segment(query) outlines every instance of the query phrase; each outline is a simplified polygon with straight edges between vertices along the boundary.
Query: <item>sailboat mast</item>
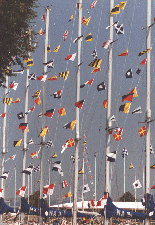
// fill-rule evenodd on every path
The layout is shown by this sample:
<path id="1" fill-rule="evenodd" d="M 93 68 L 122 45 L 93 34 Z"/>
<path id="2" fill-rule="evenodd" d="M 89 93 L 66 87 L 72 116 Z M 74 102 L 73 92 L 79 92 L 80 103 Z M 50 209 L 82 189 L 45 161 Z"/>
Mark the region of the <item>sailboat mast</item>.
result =
<path id="1" fill-rule="evenodd" d="M 74 190 L 73 197 L 74 195 L 73 202 L 73 225 L 76 225 L 77 223 L 77 196 L 78 178 L 78 160 L 79 142 L 79 109 L 80 108 L 76 107 L 76 120 L 75 137 L 75 162 L 74 179 Z M 77 71 L 76 92 L 76 101 L 77 103 L 80 99 L 80 64 L 81 46 L 81 41 L 79 38 L 78 42 L 77 55 Z M 82 36 L 81 35 L 81 29 L 82 11 L 82 0 L 78 0 L 79 15 L 78 18 L 78 37 Z"/>
<path id="2" fill-rule="evenodd" d="M 107 156 L 110 152 L 110 140 L 109 129 L 111 126 L 111 121 L 109 121 L 109 119 L 111 115 L 111 94 L 112 76 L 112 44 L 109 45 L 108 58 L 108 80 L 107 97 L 107 107 L 106 124 L 106 154 Z M 109 161 L 108 162 L 106 158 L 105 161 L 106 159 L 105 165 L 106 163 L 105 174 L 106 188 L 106 192 L 110 192 L 109 179 L 110 170 L 109 169 L 110 166 Z M 109 31 L 109 39 L 113 40 L 113 26 L 110 26 Z M 114 0 L 110 0 L 110 13 L 114 5 Z M 109 25 L 112 25 L 113 23 L 113 16 L 110 15 L 109 21 Z"/>
<path id="3" fill-rule="evenodd" d="M 45 29 L 45 38 L 44 55 L 44 63 L 47 63 L 47 52 L 48 38 L 49 22 L 49 7 L 48 5 L 45 13 L 45 24 L 46 22 Z M 45 137 L 41 137 L 41 150 L 40 155 L 41 153 L 40 170 L 40 201 L 43 197 L 43 179 L 42 181 L 43 175 L 43 150 L 45 141 Z M 45 82 L 43 82 L 42 89 L 42 115 L 43 115 L 45 111 Z M 42 225 L 43 223 L 41 213 L 41 208 L 40 206 L 40 211 L 39 224 Z M 44 116 L 42 116 L 42 129 L 44 129 L 45 125 L 45 123 Z M 44 65 L 43 72 L 44 76 L 47 72 L 47 65 Z"/>
<path id="4" fill-rule="evenodd" d="M 150 59 L 151 53 L 147 53 L 147 57 L 146 74 L 146 111 L 146 176 L 145 183 L 146 181 L 145 193 L 149 193 L 150 195 L 150 122 L 149 122 L 151 117 L 150 100 Z M 146 33 L 146 47 L 148 50 L 151 46 L 151 27 L 150 29 L 151 21 L 151 0 L 147 0 L 147 16 Z M 145 222 L 145 224 L 149 224 L 149 219 L 146 219 Z M 146 210 L 148 206 L 146 204 Z M 147 203 L 147 200 L 146 201 Z"/>

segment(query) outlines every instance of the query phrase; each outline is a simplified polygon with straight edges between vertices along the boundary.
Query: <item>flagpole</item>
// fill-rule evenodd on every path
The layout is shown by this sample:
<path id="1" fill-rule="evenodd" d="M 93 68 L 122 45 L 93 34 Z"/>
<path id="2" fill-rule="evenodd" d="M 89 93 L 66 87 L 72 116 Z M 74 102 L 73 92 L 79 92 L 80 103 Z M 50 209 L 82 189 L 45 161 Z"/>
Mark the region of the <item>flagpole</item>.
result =
<path id="1" fill-rule="evenodd" d="M 148 194 L 150 194 L 150 122 L 149 122 L 151 117 L 150 100 L 150 65 L 151 53 L 146 53 L 147 57 L 146 70 L 146 107 L 146 152 L 145 156 L 146 160 L 146 174 L 145 183 L 146 181 L 145 193 Z M 150 28 L 151 22 L 151 0 L 147 0 L 147 12 L 146 37 L 146 47 L 148 50 L 151 46 L 151 26 Z M 148 218 L 145 219 L 145 224 L 150 225 L 149 218 Z M 148 202 L 146 198 L 146 204 L 145 209 L 147 213 L 148 204 L 147 206 L 147 204 Z M 147 195 L 146 196 L 147 199 Z"/>
<path id="2" fill-rule="evenodd" d="M 15 165 L 15 190 L 14 203 L 14 210 L 16 207 L 16 163 Z"/>
<path id="3" fill-rule="evenodd" d="M 82 192 L 82 209 L 84 212 L 84 145 L 83 147 L 83 179 Z M 85 142 L 85 132 L 84 134 L 84 144 Z"/>
<path id="4" fill-rule="evenodd" d="M 33 182 L 32 175 L 33 171 L 32 169 L 31 176 L 31 196 L 32 194 L 32 180 Z"/>
<path id="5" fill-rule="evenodd" d="M 95 199 L 95 207 L 96 205 L 96 162 L 97 152 L 94 153 L 95 161 L 95 197 L 94 195 Z"/>
<path id="6" fill-rule="evenodd" d="M 135 213 L 136 211 L 136 187 L 135 189 Z M 136 180 L 136 168 L 135 170 L 135 182 Z"/>
<path id="7" fill-rule="evenodd" d="M 1 176 L 4 172 L 4 165 L 5 161 L 6 147 L 5 139 L 6 129 L 6 115 L 7 117 L 6 113 L 5 116 L 3 120 L 3 132 L 2 147 L 2 163 L 1 172 Z M 3 189 L 3 197 L 5 200 L 5 182 L 3 177 L 1 180 L 1 189 Z M 5 89 L 5 97 L 7 96 L 8 90 L 8 77 L 6 74 L 6 79 L 5 84 L 6 88 Z M 7 111 L 7 105 L 5 102 L 4 107 L 4 113 L 8 112 Z M 0 216 L 0 225 L 2 222 L 2 218 L 3 218 L 1 214 Z"/>
<path id="8" fill-rule="evenodd" d="M 125 193 L 125 153 L 124 155 L 124 195 Z"/>
<path id="9" fill-rule="evenodd" d="M 74 183 L 73 200 L 73 225 L 77 225 L 77 197 L 78 179 L 78 160 L 79 142 L 79 109 L 80 108 L 76 107 L 76 120 L 75 137 L 75 162 L 74 179 Z M 77 73 L 76 92 L 76 101 L 77 103 L 80 99 L 80 64 L 81 44 L 81 40 L 78 40 L 77 58 Z M 79 6 L 78 26 L 78 37 L 82 36 L 81 35 L 81 29 L 82 11 L 82 0 L 78 0 Z"/>
<path id="10" fill-rule="evenodd" d="M 30 175 L 28 175 L 28 205 L 29 203 L 29 187 L 30 179 Z"/>
<path id="11" fill-rule="evenodd" d="M 50 184 L 50 175 L 51 169 L 50 171 L 51 164 L 51 160 L 50 159 L 48 160 L 49 164 L 49 186 Z M 50 194 L 49 196 L 49 208 L 50 206 Z"/>
<path id="12" fill-rule="evenodd" d="M 43 175 L 43 150 L 45 141 L 45 137 L 41 137 L 41 151 L 40 156 L 41 154 L 40 169 L 40 201 L 43 197 L 43 179 L 42 181 Z M 48 5 L 45 13 L 45 19 L 46 25 L 44 26 L 46 26 L 45 30 L 46 30 L 45 34 L 45 38 L 44 55 L 44 63 L 47 63 L 47 52 L 48 38 L 49 22 L 49 7 Z M 45 82 L 43 82 L 42 87 L 42 115 L 44 114 L 45 110 Z M 42 225 L 43 223 L 43 222 L 41 214 L 41 206 L 40 204 L 40 209 L 39 224 Z M 44 116 L 42 116 L 42 130 L 45 126 L 45 123 Z M 45 75 L 47 71 L 47 67 L 45 64 L 43 70 L 44 75 Z"/>

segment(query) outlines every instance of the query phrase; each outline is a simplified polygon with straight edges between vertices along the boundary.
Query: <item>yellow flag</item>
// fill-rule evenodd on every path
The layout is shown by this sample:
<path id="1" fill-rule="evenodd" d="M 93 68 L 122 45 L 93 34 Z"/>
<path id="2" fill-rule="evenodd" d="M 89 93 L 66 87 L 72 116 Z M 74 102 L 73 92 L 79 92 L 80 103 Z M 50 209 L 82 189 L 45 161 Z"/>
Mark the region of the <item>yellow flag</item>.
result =
<path id="1" fill-rule="evenodd" d="M 131 102 L 127 103 L 126 103 L 124 107 L 124 111 L 122 112 L 127 113 L 128 113 L 130 109 Z"/>
<path id="2" fill-rule="evenodd" d="M 84 174 L 83 169 L 82 169 L 78 171 L 78 174 Z"/>
<path id="3" fill-rule="evenodd" d="M 89 22 L 91 17 L 89 17 L 89 18 L 84 20 L 83 24 L 87 26 Z"/>
<path id="4" fill-rule="evenodd" d="M 138 96 L 137 92 L 136 87 L 131 91 L 128 93 L 130 94 L 134 93 L 133 97 L 137 97 Z"/>
<path id="5" fill-rule="evenodd" d="M 53 52 L 58 52 L 58 51 L 60 47 L 60 45 L 58 45 L 54 50 Z"/>
<path id="6" fill-rule="evenodd" d="M 120 2 L 119 8 L 122 10 L 124 10 L 125 4 L 126 6 L 126 1 L 124 2 Z"/>
<path id="7" fill-rule="evenodd" d="M 45 128 L 40 132 L 40 136 L 45 137 L 45 136 L 47 132 L 48 128 L 47 127 Z"/>
<path id="8" fill-rule="evenodd" d="M 72 121 L 70 125 L 70 129 L 73 130 L 76 123 L 76 120 L 75 120 L 73 121 Z"/>

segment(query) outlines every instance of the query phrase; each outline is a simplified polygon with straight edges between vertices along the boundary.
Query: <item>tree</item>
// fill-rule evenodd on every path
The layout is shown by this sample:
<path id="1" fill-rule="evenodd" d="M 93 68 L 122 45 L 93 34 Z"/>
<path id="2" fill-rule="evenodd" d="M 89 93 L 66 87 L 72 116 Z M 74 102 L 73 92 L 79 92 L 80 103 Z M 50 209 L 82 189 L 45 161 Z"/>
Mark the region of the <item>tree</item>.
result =
<path id="1" fill-rule="evenodd" d="M 135 200 L 134 196 L 133 196 L 129 191 L 125 193 L 117 200 L 120 202 L 134 202 Z"/>
<path id="2" fill-rule="evenodd" d="M 35 192 L 31 195 L 29 197 L 29 204 L 32 206 L 39 208 L 40 204 L 40 191 L 37 191 Z M 45 201 L 47 205 L 47 201 L 45 199 Z"/>
<path id="3" fill-rule="evenodd" d="M 34 12 L 33 8 L 37 7 L 36 2 L 38 0 L 1 0 L 0 3 L 0 15 L 1 21 L 0 26 L 1 30 L 0 35 L 0 50 L 1 48 L 0 55 L 0 83 L 2 83 L 5 79 L 5 74 L 12 76 L 12 70 L 6 70 L 9 69 L 12 65 L 20 65 L 23 69 L 23 65 L 22 60 L 26 57 L 28 56 L 28 51 L 33 52 L 35 48 L 33 47 L 32 46 L 34 42 L 35 38 L 34 32 L 32 30 L 31 35 L 31 45 L 29 43 L 29 39 L 30 31 L 29 33 L 30 24 L 35 18 L 37 16 L 35 10 Z"/>

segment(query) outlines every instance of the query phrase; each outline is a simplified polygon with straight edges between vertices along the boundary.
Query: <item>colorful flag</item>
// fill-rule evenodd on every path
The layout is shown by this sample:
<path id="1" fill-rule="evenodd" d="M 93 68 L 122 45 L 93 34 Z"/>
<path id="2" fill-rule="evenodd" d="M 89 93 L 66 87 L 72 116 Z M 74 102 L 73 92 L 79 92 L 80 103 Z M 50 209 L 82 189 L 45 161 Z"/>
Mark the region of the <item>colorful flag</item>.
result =
<path id="1" fill-rule="evenodd" d="M 112 152 L 105 156 L 107 156 L 107 161 L 111 162 L 115 162 L 116 158 L 117 151 L 114 151 Z"/>
<path id="2" fill-rule="evenodd" d="M 135 168 L 134 167 L 132 164 L 132 162 L 129 167 L 129 169 Z"/>
<path id="3" fill-rule="evenodd" d="M 33 166 L 31 165 L 29 166 L 27 166 L 29 167 L 23 170 L 22 169 L 22 173 L 24 173 L 30 175 L 31 174 L 33 170 Z"/>
<path id="4" fill-rule="evenodd" d="M 88 66 L 100 68 L 99 67 L 102 61 L 102 59 L 94 59 Z"/>
<path id="5" fill-rule="evenodd" d="M 76 123 L 76 120 L 73 121 L 64 125 L 63 128 L 68 129 L 68 128 L 72 130 L 73 130 Z"/>
<path id="6" fill-rule="evenodd" d="M 54 114 L 55 109 L 49 109 L 51 110 L 47 110 L 46 113 L 43 114 L 46 116 L 52 118 Z"/>
<path id="7" fill-rule="evenodd" d="M 27 144 L 34 144 L 33 140 L 31 138 Z"/>
<path id="8" fill-rule="evenodd" d="M 43 65 L 47 66 L 49 68 L 54 68 L 54 60 L 53 59 L 47 62 L 48 63 L 43 63 Z"/>
<path id="9" fill-rule="evenodd" d="M 122 98 L 122 102 L 126 100 L 127 101 L 133 102 L 132 101 L 134 93 L 130 93 L 132 94 L 123 95 Z"/>
<path id="10" fill-rule="evenodd" d="M 103 107 L 106 108 L 107 108 L 107 99 L 103 101 Z"/>
<path id="11" fill-rule="evenodd" d="M 75 53 L 71 55 L 68 55 L 65 59 L 65 60 L 69 60 L 74 61 L 76 56 L 76 53 Z"/>
<path id="12" fill-rule="evenodd" d="M 73 19 L 73 15 L 72 15 L 69 20 L 68 22 L 69 22 Z"/>
<path id="13" fill-rule="evenodd" d="M 11 102 L 14 103 L 19 103 L 20 101 L 20 99 L 18 98 L 14 101 Z"/>
<path id="14" fill-rule="evenodd" d="M 67 72 L 63 72 L 59 73 L 59 77 L 61 77 L 65 79 L 66 80 L 68 76 L 69 72 L 70 71 L 65 71 Z"/>
<path id="15" fill-rule="evenodd" d="M 66 181 L 67 180 L 63 180 L 62 184 L 62 188 L 68 187 L 68 185 Z"/>
<path id="16" fill-rule="evenodd" d="M 116 133 L 113 135 L 113 136 L 116 141 L 120 141 L 122 138 L 120 134 Z"/>
<path id="17" fill-rule="evenodd" d="M 80 36 L 74 39 L 73 43 L 75 43 L 79 40 L 82 40 L 83 39 L 83 35 Z"/>
<path id="18" fill-rule="evenodd" d="M 92 35 L 91 34 L 90 32 L 85 38 L 86 42 L 92 41 L 93 39 Z"/>
<path id="19" fill-rule="evenodd" d="M 126 78 L 132 78 L 133 76 L 132 69 L 129 69 L 126 73 L 126 75 L 125 73 Z"/>
<path id="20" fill-rule="evenodd" d="M 110 40 L 104 42 L 102 47 L 106 49 L 107 49 L 112 42 L 111 38 Z"/>
<path id="21" fill-rule="evenodd" d="M 0 177 L 1 178 L 5 179 L 5 181 L 8 177 L 9 173 L 9 170 L 8 172 L 4 172 Z"/>
<path id="22" fill-rule="evenodd" d="M 4 98 L 3 101 L 4 104 L 10 105 L 12 101 L 12 98 Z"/>
<path id="23" fill-rule="evenodd" d="M 63 36 L 64 41 L 65 41 L 68 35 L 68 31 L 66 30 Z"/>
<path id="24" fill-rule="evenodd" d="M 130 101 L 129 103 L 125 103 L 125 104 L 120 106 L 119 109 L 119 111 L 121 111 L 125 113 L 128 113 L 130 109 L 131 103 Z"/>
<path id="25" fill-rule="evenodd" d="M 96 0 L 91 4 L 90 9 L 95 7 L 95 6 L 97 2 L 97 0 Z"/>
<path id="26" fill-rule="evenodd" d="M 26 190 L 27 186 L 22 186 L 18 191 L 17 189 L 16 195 L 18 195 L 22 197 L 24 197 Z"/>
<path id="27" fill-rule="evenodd" d="M 147 135 L 146 134 L 146 126 L 144 126 L 138 131 L 140 135 L 140 137 Z"/>
<path id="28" fill-rule="evenodd" d="M 36 75 L 37 74 L 33 73 L 29 75 L 28 78 L 30 80 L 36 80 Z"/>
<path id="29" fill-rule="evenodd" d="M 98 72 L 102 70 L 101 69 L 99 66 L 97 69 L 97 67 L 90 73 L 93 74 L 94 72 Z"/>
<path id="30" fill-rule="evenodd" d="M 80 169 L 78 172 L 78 174 L 84 174 L 83 169 Z"/>
<path id="31" fill-rule="evenodd" d="M 13 88 L 11 89 L 16 90 L 18 86 L 18 83 L 15 83 L 15 81 L 13 81 L 9 84 L 9 88 Z"/>
<path id="32" fill-rule="evenodd" d="M 150 49 L 147 49 L 139 53 L 138 56 L 140 56 L 144 54 L 145 53 L 149 53 L 152 48 L 148 48 Z"/>
<path id="33" fill-rule="evenodd" d="M 61 198 L 67 198 L 72 196 L 71 192 L 69 192 L 63 197 Z"/>
<path id="34" fill-rule="evenodd" d="M 127 48 L 124 52 L 116 56 L 128 56 L 128 50 Z"/>
<path id="35" fill-rule="evenodd" d="M 97 57 L 97 53 L 96 48 L 91 54 L 94 58 L 95 60 Z"/>
<path id="36" fill-rule="evenodd" d="M 119 14 L 120 13 L 120 9 L 119 4 L 115 6 L 111 11 L 110 15 Z"/>
<path id="37" fill-rule="evenodd" d="M 117 26 L 117 25 L 119 21 L 114 22 L 112 25 L 107 26 L 106 29 L 107 29 L 113 26 Z"/>
<path id="38" fill-rule="evenodd" d="M 122 2 L 120 2 L 119 8 L 122 10 L 124 10 L 125 4 L 126 6 L 126 1 Z"/>
<path id="39" fill-rule="evenodd" d="M 17 116 L 19 120 L 24 118 L 24 114 L 25 113 L 21 112 L 17 114 Z"/>
<path id="40" fill-rule="evenodd" d="M 21 139 L 17 141 L 14 141 L 14 145 L 13 143 L 14 147 L 16 146 L 20 146 L 22 139 Z"/>
<path id="41" fill-rule="evenodd" d="M 81 23 L 87 26 L 88 25 L 91 18 L 90 16 L 87 20 L 85 17 L 84 17 Z"/>
<path id="42" fill-rule="evenodd" d="M 123 24 L 119 25 L 115 25 L 115 30 L 117 35 L 122 34 L 124 34 L 124 31 Z"/>
<path id="43" fill-rule="evenodd" d="M 36 78 L 38 79 L 35 80 L 39 80 L 45 82 L 47 78 L 47 75 L 43 75 Z"/>
<path id="44" fill-rule="evenodd" d="M 48 131 L 48 127 L 46 125 L 45 128 L 40 132 L 40 136 L 45 137 L 46 133 L 50 132 Z"/>
<path id="45" fill-rule="evenodd" d="M 82 87 L 86 86 L 86 84 L 92 85 L 91 84 L 93 83 L 94 79 L 92 79 L 88 81 L 87 82 L 80 86 L 80 88 L 84 88 Z"/>
<path id="46" fill-rule="evenodd" d="M 133 110 L 132 114 L 137 113 L 142 113 L 141 108 L 141 106 L 138 107 L 134 110 Z"/>
<path id="47" fill-rule="evenodd" d="M 41 171 L 40 170 L 40 166 L 39 165 L 33 168 L 34 173 L 35 172 Z"/>
<path id="48" fill-rule="evenodd" d="M 55 153 L 50 157 L 53 158 L 57 158 L 57 154 Z"/>
<path id="49" fill-rule="evenodd" d="M 131 91 L 128 93 L 131 94 L 133 93 L 134 94 L 133 97 L 137 97 L 138 96 L 137 92 L 136 87 Z"/>
<path id="50" fill-rule="evenodd" d="M 140 179 L 137 180 L 133 183 L 134 189 L 139 188 L 143 187 L 142 186 L 139 180 Z"/>
<path id="51" fill-rule="evenodd" d="M 150 167 L 151 169 L 155 169 L 155 164 Z"/>
<path id="52" fill-rule="evenodd" d="M 40 96 L 41 90 L 39 91 L 37 90 L 34 94 L 33 96 L 32 94 L 32 98 L 38 98 Z"/>
<path id="53" fill-rule="evenodd" d="M 61 167 L 61 161 L 58 161 L 54 162 L 53 166 L 52 171 L 58 171 L 61 176 L 63 176 L 63 173 Z"/>
<path id="54" fill-rule="evenodd" d="M 52 147 L 53 143 L 52 140 L 49 140 L 46 144 L 46 146 L 47 148 Z"/>
<path id="55" fill-rule="evenodd" d="M 122 157 L 125 158 L 123 157 L 128 156 L 128 152 L 126 148 L 123 148 L 122 153 Z"/>
<path id="56" fill-rule="evenodd" d="M 50 45 L 48 45 L 47 48 L 47 52 L 51 52 L 50 47 Z"/>
<path id="57" fill-rule="evenodd" d="M 32 153 L 31 154 L 31 159 L 38 158 L 38 152 L 36 151 Z"/>
<path id="58" fill-rule="evenodd" d="M 74 140 L 73 139 L 73 138 L 70 139 L 66 141 L 66 142 L 62 147 L 61 153 L 63 153 L 67 148 L 68 147 L 73 147 L 75 144 Z"/>
<path id="59" fill-rule="evenodd" d="M 43 187 L 43 193 L 46 195 L 52 195 L 54 190 L 55 184 L 50 184 Z"/>
<path id="60" fill-rule="evenodd" d="M 39 96 L 34 102 L 38 105 L 41 105 L 41 101 Z"/>
<path id="61" fill-rule="evenodd" d="M 34 111 L 35 107 L 36 106 L 33 107 L 24 114 L 27 114 Z"/>
<path id="62" fill-rule="evenodd" d="M 28 67 L 31 66 L 35 65 L 33 63 L 33 59 L 28 59 L 27 64 Z"/>
<path id="63" fill-rule="evenodd" d="M 146 58 L 139 64 L 141 65 L 145 65 L 147 61 L 147 58 Z"/>
<path id="64" fill-rule="evenodd" d="M 65 108 L 63 106 L 61 109 L 57 110 L 60 115 L 61 116 L 62 116 L 66 115 Z"/>
<path id="65" fill-rule="evenodd" d="M 5 118 L 6 114 L 7 113 L 2 113 L 0 116 L 3 118 Z"/>
<path id="66" fill-rule="evenodd" d="M 19 128 L 20 129 L 21 129 L 24 134 L 24 132 L 25 130 L 29 128 L 27 128 L 28 123 L 20 123 Z M 28 131 L 27 130 L 27 132 L 28 132 Z"/>
<path id="67" fill-rule="evenodd" d="M 52 51 L 54 52 L 58 52 L 58 51 L 60 47 L 60 45 L 59 45 Z"/>
<path id="68" fill-rule="evenodd" d="M 51 80 L 52 81 L 57 80 L 57 76 L 55 75 L 50 78 L 47 78 L 47 80 Z"/>
<path id="69" fill-rule="evenodd" d="M 4 196 L 3 189 L 0 189 L 0 198 L 4 198 Z"/>
<path id="70" fill-rule="evenodd" d="M 105 90 L 106 89 L 104 80 L 103 82 L 98 85 L 97 86 L 97 90 L 100 91 Z"/>
<path id="71" fill-rule="evenodd" d="M 60 90 L 58 91 L 53 94 L 54 98 L 56 98 L 60 99 L 61 97 L 62 90 Z"/>
<path id="72" fill-rule="evenodd" d="M 79 108 L 80 109 L 82 109 L 85 99 L 82 100 L 77 102 L 75 102 L 75 106 Z"/>

